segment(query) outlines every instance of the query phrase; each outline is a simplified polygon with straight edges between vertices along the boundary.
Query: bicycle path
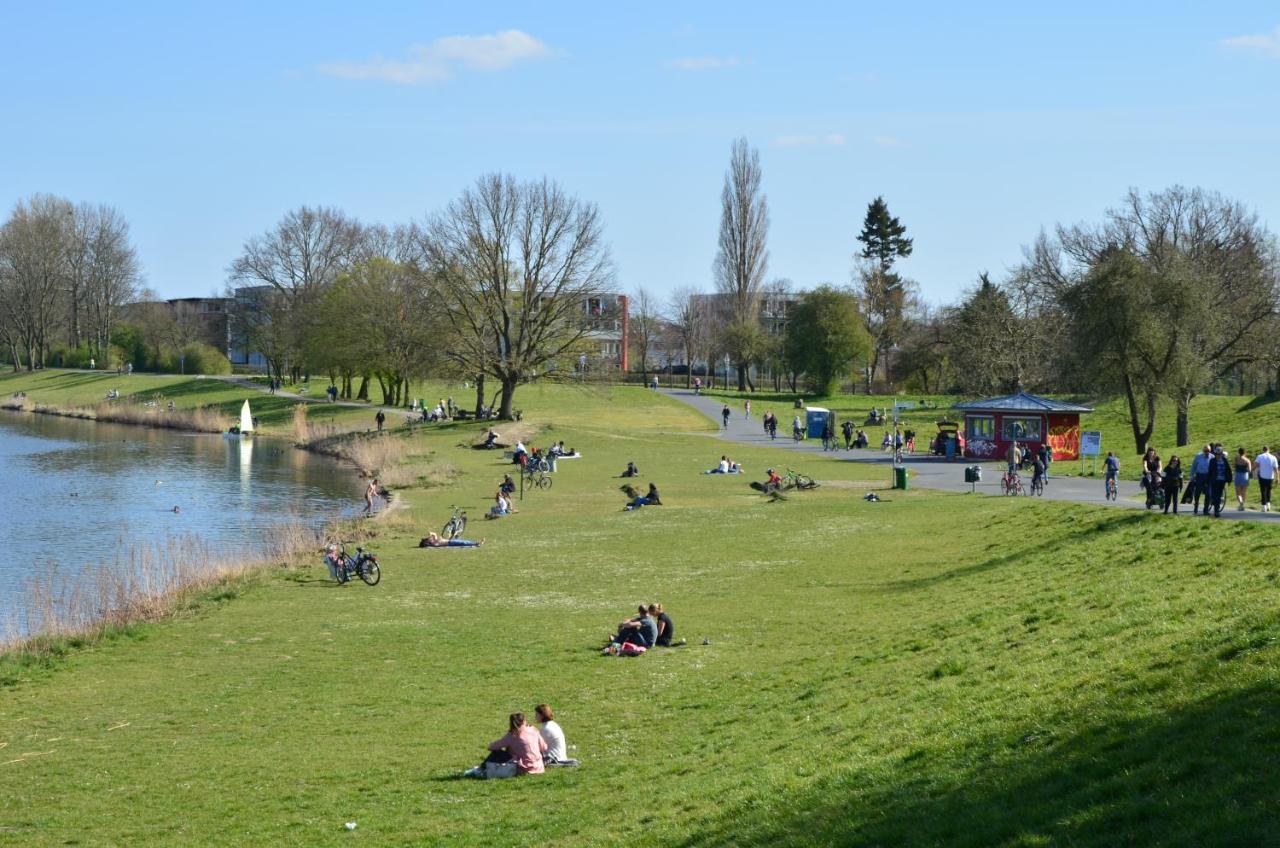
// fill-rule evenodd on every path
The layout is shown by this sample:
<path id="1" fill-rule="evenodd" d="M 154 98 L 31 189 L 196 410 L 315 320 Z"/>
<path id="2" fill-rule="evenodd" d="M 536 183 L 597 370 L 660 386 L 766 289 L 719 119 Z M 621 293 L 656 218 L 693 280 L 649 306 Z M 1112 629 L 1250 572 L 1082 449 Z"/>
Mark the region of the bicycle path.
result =
<path id="1" fill-rule="evenodd" d="M 777 440 L 772 440 L 763 430 L 763 414 L 771 408 L 766 404 L 753 404 L 751 417 L 747 420 L 739 400 L 736 407 L 731 401 L 728 428 L 721 427 L 719 437 L 735 443 L 772 448 L 801 456 L 819 454 L 851 461 L 884 466 L 885 482 L 892 483 L 893 465 L 892 456 L 877 449 L 824 451 L 820 440 L 808 439 L 797 442 L 790 437 L 792 420 L 798 410 L 788 407 L 772 407 L 779 423 Z M 1001 496 L 1000 481 L 1006 465 L 1002 462 L 979 462 L 972 460 L 948 460 L 917 453 L 904 458 L 904 465 L 908 468 L 909 485 L 958 493 L 971 492 Z M 1145 508 L 1142 491 L 1134 481 L 1120 481 L 1120 500 L 1108 501 L 1105 497 L 1104 482 L 1099 478 L 1053 476 L 1052 468 L 1044 493 L 1045 499 L 1141 509 Z M 720 425 L 724 399 L 695 393 L 690 389 L 660 389 L 661 394 L 689 405 Z M 1257 491 L 1256 484 L 1251 485 L 1249 493 L 1254 505 L 1243 513 L 1234 509 L 1233 489 L 1228 488 L 1228 504 L 1221 514 L 1223 518 L 1265 522 L 1280 519 L 1280 513 L 1261 513 L 1256 506 Z M 964 467 L 979 464 L 982 469 L 982 481 L 975 486 L 964 482 Z M 1184 505 L 1179 514 L 1191 515 L 1191 505 Z M 1024 484 L 1029 486 L 1029 474 L 1024 476 Z M 1053 465 L 1059 467 L 1067 463 L 1061 461 Z"/>

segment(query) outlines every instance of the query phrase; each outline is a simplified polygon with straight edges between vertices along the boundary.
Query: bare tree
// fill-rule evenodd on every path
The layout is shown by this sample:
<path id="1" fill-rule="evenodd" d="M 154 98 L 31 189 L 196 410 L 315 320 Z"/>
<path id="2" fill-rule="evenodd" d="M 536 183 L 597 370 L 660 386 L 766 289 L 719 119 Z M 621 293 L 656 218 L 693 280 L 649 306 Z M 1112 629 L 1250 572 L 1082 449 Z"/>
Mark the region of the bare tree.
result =
<path id="1" fill-rule="evenodd" d="M 26 353 L 26 368 L 32 369 L 43 365 L 54 332 L 65 314 L 60 307 L 67 280 L 66 247 L 71 237 L 70 221 L 72 210 L 70 203 L 60 198 L 39 194 L 16 204 L 10 217 L 0 229 L 0 283 L 4 288 L 0 302 L 0 318 L 7 326 L 6 335 L 14 346 Z"/>
<path id="2" fill-rule="evenodd" d="M 142 279 L 136 252 L 130 240 L 128 224 L 120 212 L 111 206 L 82 204 L 76 208 L 74 217 L 77 246 L 70 251 L 75 260 L 69 260 L 77 283 L 79 306 L 72 314 L 83 313 L 83 319 L 76 318 L 78 325 L 85 327 L 91 351 L 107 367 L 109 358 L 111 334 L 123 306 L 137 296 Z M 80 345 L 81 330 L 77 328 L 75 345 Z"/>
<path id="3" fill-rule="evenodd" d="M 717 288 L 730 302 L 730 325 L 724 335 L 726 341 L 740 340 L 744 345 L 757 338 L 748 331 L 757 323 L 761 293 L 768 264 L 767 238 L 769 222 L 767 201 L 761 190 L 762 174 L 757 150 L 750 148 L 745 138 L 734 141 L 729 169 L 726 173 L 721 198 L 722 211 L 717 254 L 713 268 Z M 750 351 L 732 348 L 726 351 L 737 359 L 738 390 L 747 389 Z"/>
<path id="4" fill-rule="evenodd" d="M 676 290 L 671 297 L 668 308 L 668 317 L 683 352 L 687 368 L 686 377 L 686 389 L 691 385 L 693 374 L 693 366 L 699 355 L 706 351 L 709 335 L 707 312 L 703 307 L 699 293 L 690 286 Z"/>
<path id="5" fill-rule="evenodd" d="M 630 323 L 631 329 L 631 339 L 634 344 L 641 365 L 642 379 L 647 383 L 648 377 L 648 364 L 652 350 L 662 334 L 663 322 L 657 299 L 648 289 L 641 287 L 632 300 L 633 310 Z"/>
<path id="6" fill-rule="evenodd" d="M 511 418 L 516 387 L 548 376 L 548 367 L 575 347 L 584 336 L 590 299 L 598 296 L 612 283 L 612 268 L 597 206 L 568 195 L 552 181 L 517 183 L 511 175 L 485 175 L 431 221 L 422 246 L 430 260 L 431 278 L 456 337 L 448 356 L 468 373 L 491 376 L 501 384 L 500 417 Z"/>
<path id="7" fill-rule="evenodd" d="M 337 209 L 304 207 L 289 212 L 272 230 L 246 241 L 242 254 L 230 264 L 229 277 L 232 285 L 248 288 L 269 287 L 273 295 L 255 294 L 250 298 L 237 298 L 233 319 L 242 337 L 254 346 L 269 345 L 279 359 L 277 367 L 288 368 L 297 380 L 307 321 L 307 310 L 336 278 L 364 256 L 363 227 Z M 244 309 L 247 304 L 253 307 L 252 314 Z M 273 357 L 262 350 L 269 360 Z"/>

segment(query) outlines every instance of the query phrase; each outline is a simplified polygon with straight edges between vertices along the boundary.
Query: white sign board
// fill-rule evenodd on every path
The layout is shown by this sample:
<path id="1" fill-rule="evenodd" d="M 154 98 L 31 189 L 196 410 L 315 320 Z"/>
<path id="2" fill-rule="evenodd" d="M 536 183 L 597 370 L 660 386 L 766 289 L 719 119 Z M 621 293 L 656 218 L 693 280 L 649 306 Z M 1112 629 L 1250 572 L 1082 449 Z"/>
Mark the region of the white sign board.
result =
<path id="1" fill-rule="evenodd" d="M 1099 456 L 1101 451 L 1101 433 L 1097 431 L 1085 431 L 1081 433 L 1081 456 Z"/>

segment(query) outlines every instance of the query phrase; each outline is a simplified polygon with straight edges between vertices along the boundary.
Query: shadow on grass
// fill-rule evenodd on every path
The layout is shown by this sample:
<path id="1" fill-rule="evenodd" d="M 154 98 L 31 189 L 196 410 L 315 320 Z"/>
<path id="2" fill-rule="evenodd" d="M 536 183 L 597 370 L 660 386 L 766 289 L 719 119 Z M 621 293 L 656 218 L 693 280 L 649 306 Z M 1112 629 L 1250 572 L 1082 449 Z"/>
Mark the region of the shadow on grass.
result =
<path id="1" fill-rule="evenodd" d="M 936 586 L 952 580 L 966 578 L 1012 564 L 1035 561 L 1042 556 L 1046 547 L 1069 547 L 1075 544 L 1099 539 L 1099 534 L 1120 530 L 1130 526 L 1144 523 L 1147 519 L 1147 511 L 1133 511 L 1127 515 L 1104 518 L 1050 539 L 1041 539 L 1031 546 L 947 571 L 925 577 L 889 582 L 884 589 L 890 592 L 909 591 Z"/>
<path id="2" fill-rule="evenodd" d="M 1266 394 L 1255 396 L 1237 410 L 1238 413 L 1247 412 L 1263 408 L 1280 401 L 1280 394 Z"/>
<path id="3" fill-rule="evenodd" d="M 1271 687 L 1263 685 L 1206 698 L 1168 713 L 1125 721 L 1095 724 L 1061 739 L 1042 727 L 965 754 L 976 766 L 958 767 L 942 760 L 946 752 L 914 751 L 886 773 L 848 770 L 809 789 L 725 810 L 717 820 L 682 844 L 686 848 L 738 845 L 936 845 L 959 846 L 1024 845 L 1116 846 L 1125 845 L 1276 845 L 1280 833 L 1280 727 L 1280 695 Z"/>

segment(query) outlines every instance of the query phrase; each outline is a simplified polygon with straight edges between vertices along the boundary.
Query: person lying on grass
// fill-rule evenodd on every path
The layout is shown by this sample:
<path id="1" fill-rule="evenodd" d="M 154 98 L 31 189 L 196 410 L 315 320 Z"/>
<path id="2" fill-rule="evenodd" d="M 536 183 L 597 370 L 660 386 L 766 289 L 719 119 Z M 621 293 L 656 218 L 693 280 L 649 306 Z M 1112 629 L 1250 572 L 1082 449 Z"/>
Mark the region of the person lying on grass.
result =
<path id="1" fill-rule="evenodd" d="M 643 496 L 636 494 L 634 489 L 629 486 L 625 486 L 624 490 L 632 499 L 624 508 L 624 510 L 633 510 L 645 506 L 662 505 L 656 485 L 650 482 L 647 494 Z"/>
<path id="2" fill-rule="evenodd" d="M 517 712 L 509 715 L 509 729 L 506 735 L 488 745 L 489 754 L 480 767 L 473 768 L 464 773 L 467 777 L 504 778 L 522 775 L 545 773 L 543 755 L 548 746 L 537 729 L 526 722 L 524 714 Z"/>
<path id="3" fill-rule="evenodd" d="M 431 548 L 434 547 L 477 547 L 482 546 L 487 539 L 483 538 L 478 541 L 474 541 L 456 538 L 452 539 L 446 539 L 434 532 L 429 532 L 427 536 L 420 541 L 419 547 Z"/>

